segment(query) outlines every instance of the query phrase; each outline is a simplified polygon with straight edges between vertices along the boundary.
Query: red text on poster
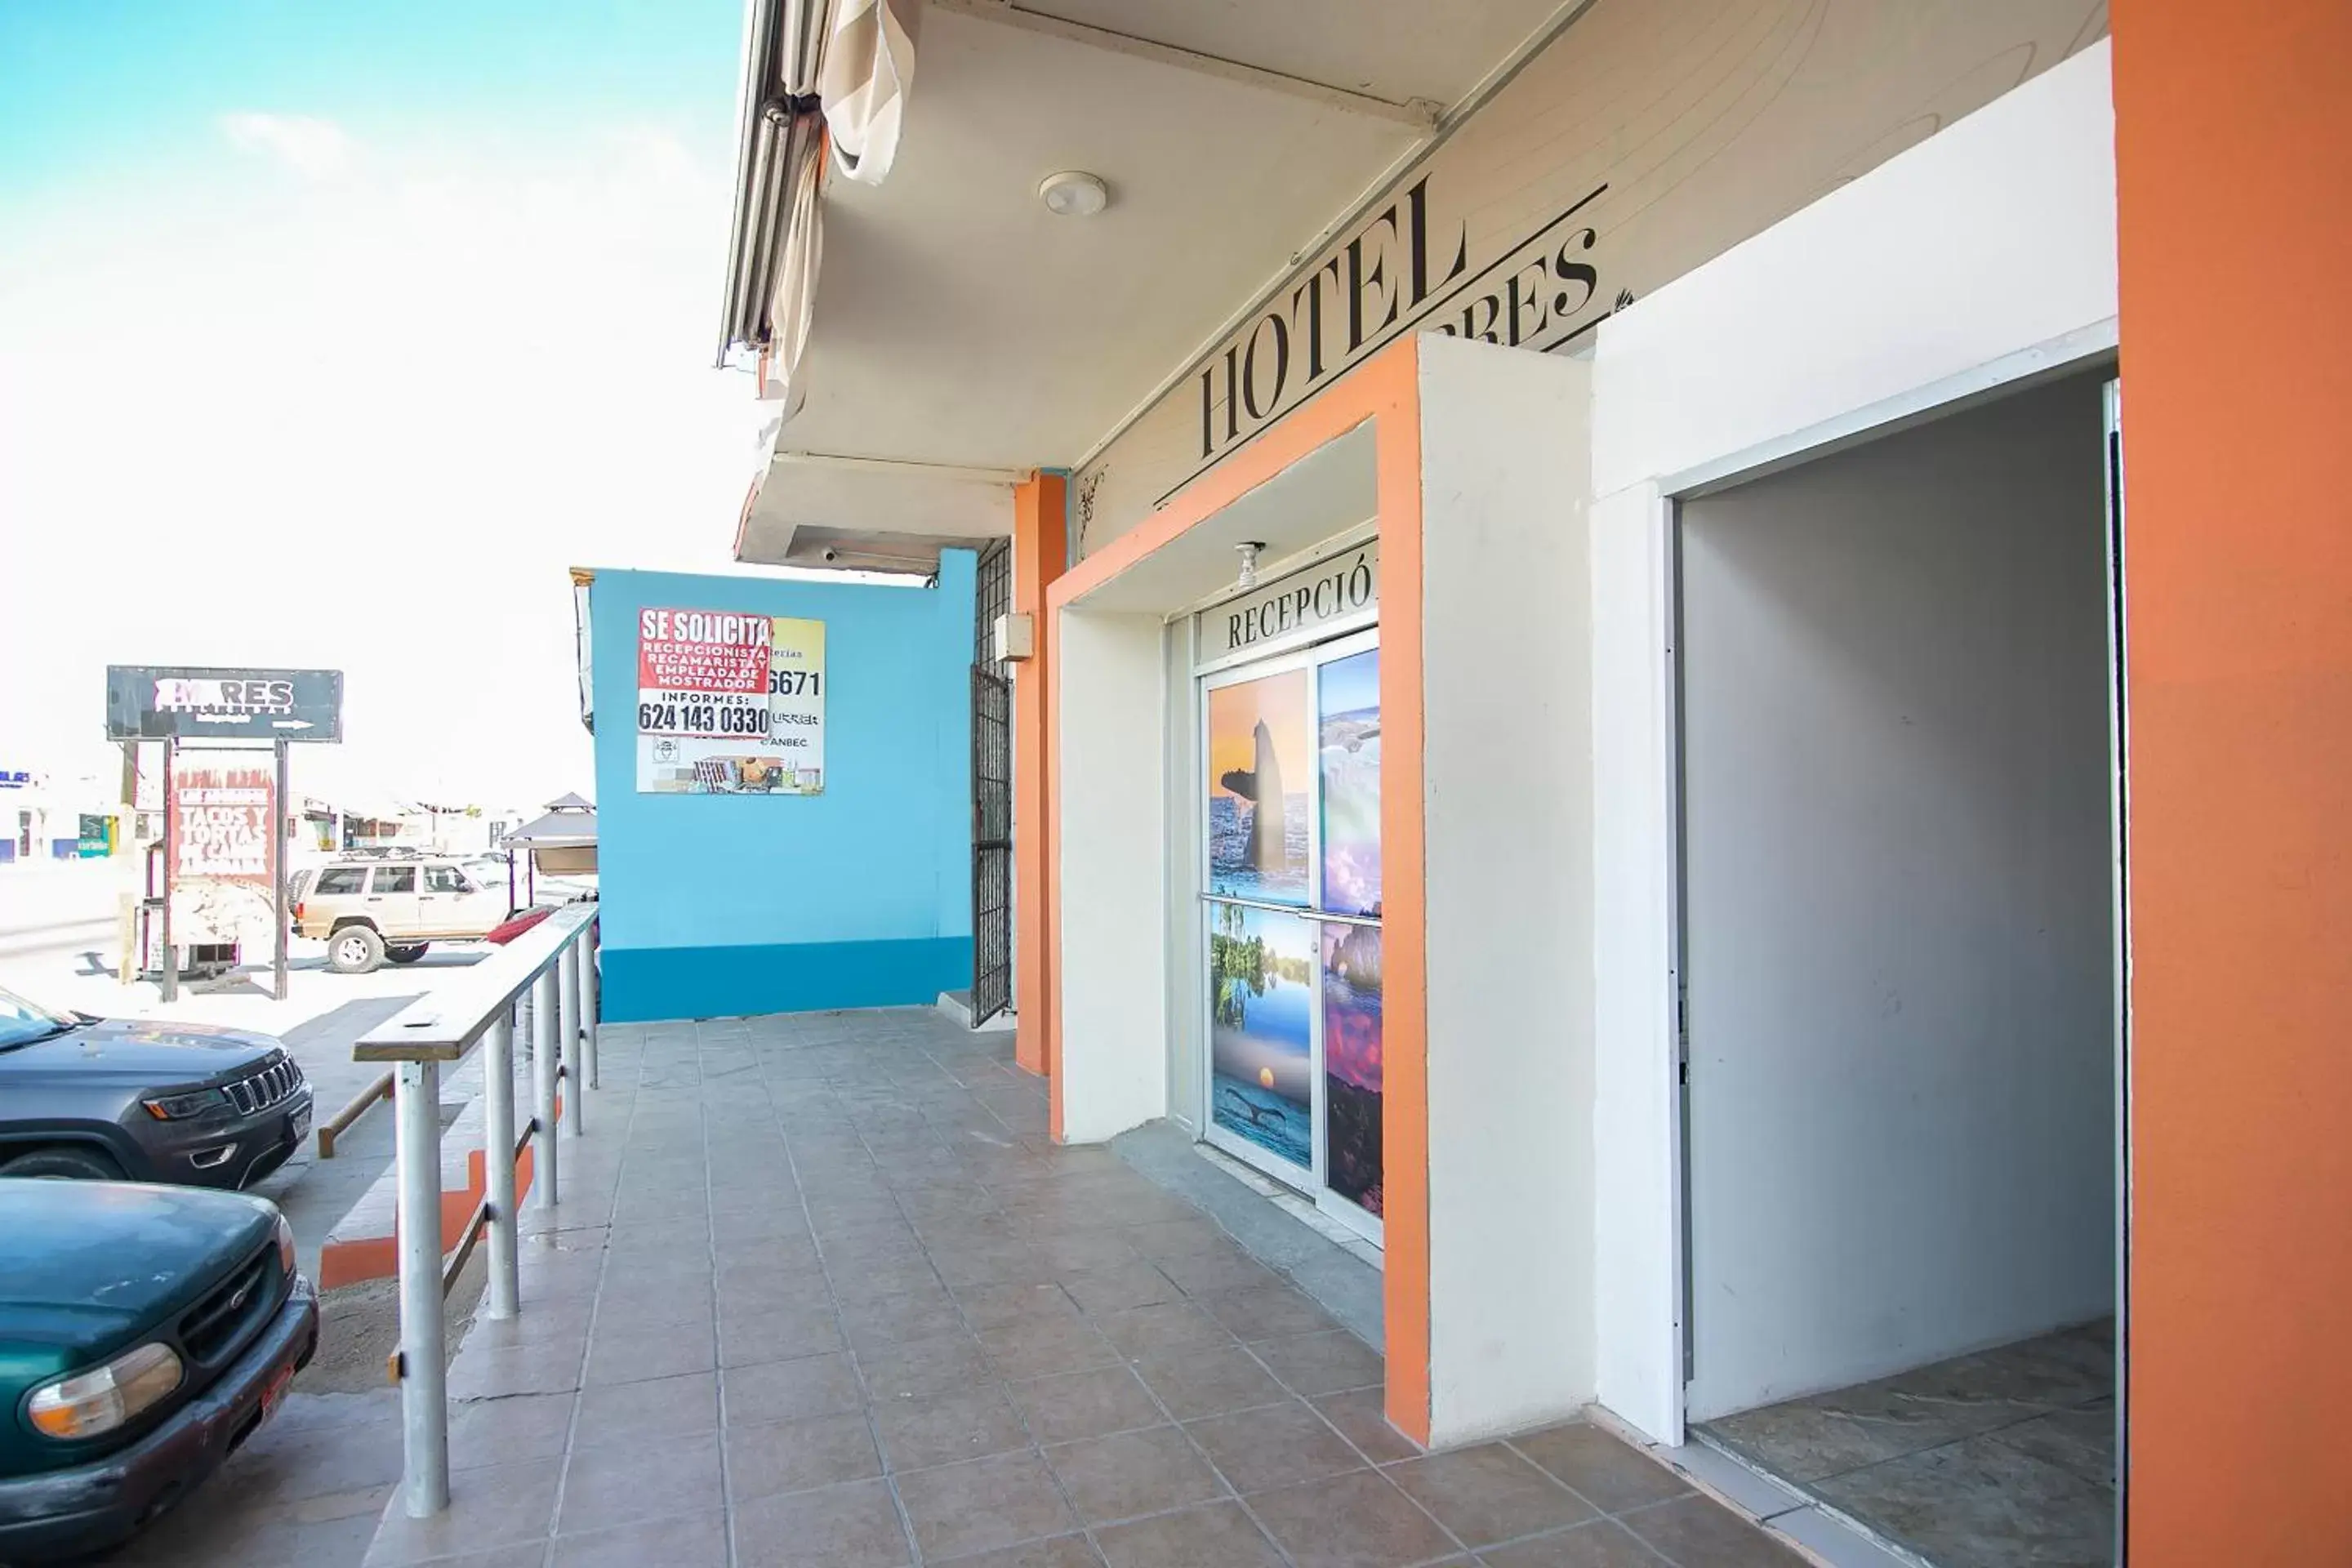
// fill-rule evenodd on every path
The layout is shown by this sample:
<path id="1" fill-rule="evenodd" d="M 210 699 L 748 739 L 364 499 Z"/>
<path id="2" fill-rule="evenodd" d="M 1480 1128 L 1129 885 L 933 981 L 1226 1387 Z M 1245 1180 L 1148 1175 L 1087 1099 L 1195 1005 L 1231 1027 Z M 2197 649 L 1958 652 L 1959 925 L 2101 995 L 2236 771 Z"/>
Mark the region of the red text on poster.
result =
<path id="1" fill-rule="evenodd" d="M 757 693 L 763 699 L 768 689 L 772 625 L 767 616 L 651 607 L 640 610 L 639 689 L 705 694 Z"/>

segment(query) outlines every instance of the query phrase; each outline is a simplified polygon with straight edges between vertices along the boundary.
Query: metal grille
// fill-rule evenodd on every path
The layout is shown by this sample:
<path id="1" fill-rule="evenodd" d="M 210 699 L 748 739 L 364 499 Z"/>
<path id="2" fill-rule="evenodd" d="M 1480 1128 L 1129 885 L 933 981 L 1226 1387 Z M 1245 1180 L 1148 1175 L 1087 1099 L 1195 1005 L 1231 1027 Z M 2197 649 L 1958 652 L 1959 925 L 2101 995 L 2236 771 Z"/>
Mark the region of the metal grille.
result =
<path id="1" fill-rule="evenodd" d="M 290 1058 L 280 1058 L 253 1075 L 226 1086 L 225 1091 L 233 1106 L 242 1114 L 251 1114 L 269 1108 L 289 1099 L 304 1082 L 299 1067 Z"/>
<path id="2" fill-rule="evenodd" d="M 1011 681 L 986 664 L 972 668 L 973 922 L 974 955 L 971 1021 L 975 1028 L 1008 1006 L 1011 999 L 1012 752 Z"/>
<path id="3" fill-rule="evenodd" d="M 994 658 L 993 635 L 996 620 L 1011 612 L 1012 567 L 1009 540 L 1000 539 L 982 549 L 976 561 L 973 665 L 1001 678 L 1008 672 Z"/>
<path id="4" fill-rule="evenodd" d="M 225 1358 L 223 1353 L 241 1346 L 268 1308 L 275 1305 L 279 1281 L 273 1243 L 223 1285 L 217 1288 L 182 1318 L 178 1327 L 179 1347 L 198 1363 L 210 1363 Z"/>

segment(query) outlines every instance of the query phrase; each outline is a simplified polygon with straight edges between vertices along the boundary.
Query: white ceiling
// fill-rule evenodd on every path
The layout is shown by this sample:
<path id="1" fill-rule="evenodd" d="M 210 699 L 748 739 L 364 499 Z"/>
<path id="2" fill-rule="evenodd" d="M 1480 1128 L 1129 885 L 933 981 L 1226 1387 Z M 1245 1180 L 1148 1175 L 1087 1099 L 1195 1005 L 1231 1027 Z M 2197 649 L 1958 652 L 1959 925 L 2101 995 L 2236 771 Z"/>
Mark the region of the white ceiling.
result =
<path id="1" fill-rule="evenodd" d="M 934 6 L 925 11 L 903 140 L 891 175 L 879 188 L 828 179 L 821 273 L 803 374 L 807 401 L 779 437 L 779 452 L 1022 470 L 1075 464 L 1423 141 L 1414 127 L 1266 87 Z M 1025 9 L 1391 100 L 1457 100 L 1558 10 L 1559 0 L 1497 0 L 1441 6 L 1423 0 L 1022 0 Z M 742 534 L 741 560 L 781 561 L 801 528 L 971 535 L 975 507 L 1007 503 L 877 475 L 780 464 L 769 475 Z M 1099 174 L 1113 193 L 1108 211 L 1089 219 L 1055 218 L 1036 197 L 1041 178 L 1071 168 Z"/>
<path id="2" fill-rule="evenodd" d="M 1423 98 L 1450 107 L 1554 14 L 1559 0 L 1486 0 L 1481 5 L 1442 0 L 1017 0 L 1020 7 L 1398 102 Z"/>
<path id="3" fill-rule="evenodd" d="M 1168 614 L 1233 588 L 1240 561 L 1235 548 L 1245 540 L 1261 545 L 1261 580 L 1272 580 L 1301 563 L 1307 552 L 1357 525 L 1374 521 L 1378 516 L 1375 426 L 1369 420 L 1325 443 L 1076 601 L 1089 611 Z"/>
<path id="4" fill-rule="evenodd" d="M 808 401 L 779 444 L 791 449 L 1013 468 L 1071 461 L 1122 416 L 1412 142 L 1408 129 L 1255 88 L 935 9 L 926 15 L 903 142 L 890 178 L 877 188 L 829 180 L 821 272 L 806 365 Z M 1111 185 L 1111 207 L 1093 219 L 1055 217 L 1035 195 L 1040 179 L 1066 168 L 1095 172 Z"/>

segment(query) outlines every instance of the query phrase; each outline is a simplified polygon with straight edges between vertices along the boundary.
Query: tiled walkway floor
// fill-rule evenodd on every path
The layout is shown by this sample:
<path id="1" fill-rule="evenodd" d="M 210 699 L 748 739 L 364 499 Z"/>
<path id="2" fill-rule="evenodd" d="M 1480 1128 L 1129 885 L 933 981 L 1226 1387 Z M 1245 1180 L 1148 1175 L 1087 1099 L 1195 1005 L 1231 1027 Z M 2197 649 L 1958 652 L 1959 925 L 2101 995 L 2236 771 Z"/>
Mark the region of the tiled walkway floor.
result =
<path id="1" fill-rule="evenodd" d="M 1881 1379 L 1727 1417 L 1701 1429 L 1717 1441 L 1944 1568 L 2104 1568 L 2113 1561 L 2116 1507 L 2116 1365 L 2112 1319 Z"/>
<path id="2" fill-rule="evenodd" d="M 435 1521 L 409 1521 L 394 1500 L 367 1557 L 371 1565 L 454 1559 L 479 1568 L 963 1563 L 971 1568 L 1252 1568 L 1485 1563 L 1499 1568 L 1789 1568 L 1799 1557 L 1614 1438 L 1585 1426 L 1424 1457 L 1381 1418 L 1381 1359 L 1191 1206 L 1101 1150 L 1055 1150 L 1045 1141 L 1043 1086 L 1009 1065 L 1010 1036 L 967 1034 L 925 1010 L 606 1028 L 585 1140 L 565 1145 L 560 1215 L 527 1241 L 520 1321 L 475 1326 L 453 1366 L 453 1509 Z"/>

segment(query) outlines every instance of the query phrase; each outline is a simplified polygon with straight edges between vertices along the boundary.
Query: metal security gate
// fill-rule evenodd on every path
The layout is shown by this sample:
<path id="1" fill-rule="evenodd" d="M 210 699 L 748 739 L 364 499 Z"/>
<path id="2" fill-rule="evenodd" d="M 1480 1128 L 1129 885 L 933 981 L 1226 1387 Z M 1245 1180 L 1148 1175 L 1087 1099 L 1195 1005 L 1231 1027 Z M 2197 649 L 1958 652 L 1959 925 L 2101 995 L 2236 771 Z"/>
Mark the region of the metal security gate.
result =
<path id="1" fill-rule="evenodd" d="M 976 567 L 974 662 L 971 669 L 972 803 L 972 922 L 974 954 L 971 1019 L 976 1028 L 1010 1006 L 1012 976 L 1012 742 L 1010 679 L 993 657 L 992 637 L 995 620 L 1010 609 L 1010 543 L 1001 540 L 982 552 Z"/>

